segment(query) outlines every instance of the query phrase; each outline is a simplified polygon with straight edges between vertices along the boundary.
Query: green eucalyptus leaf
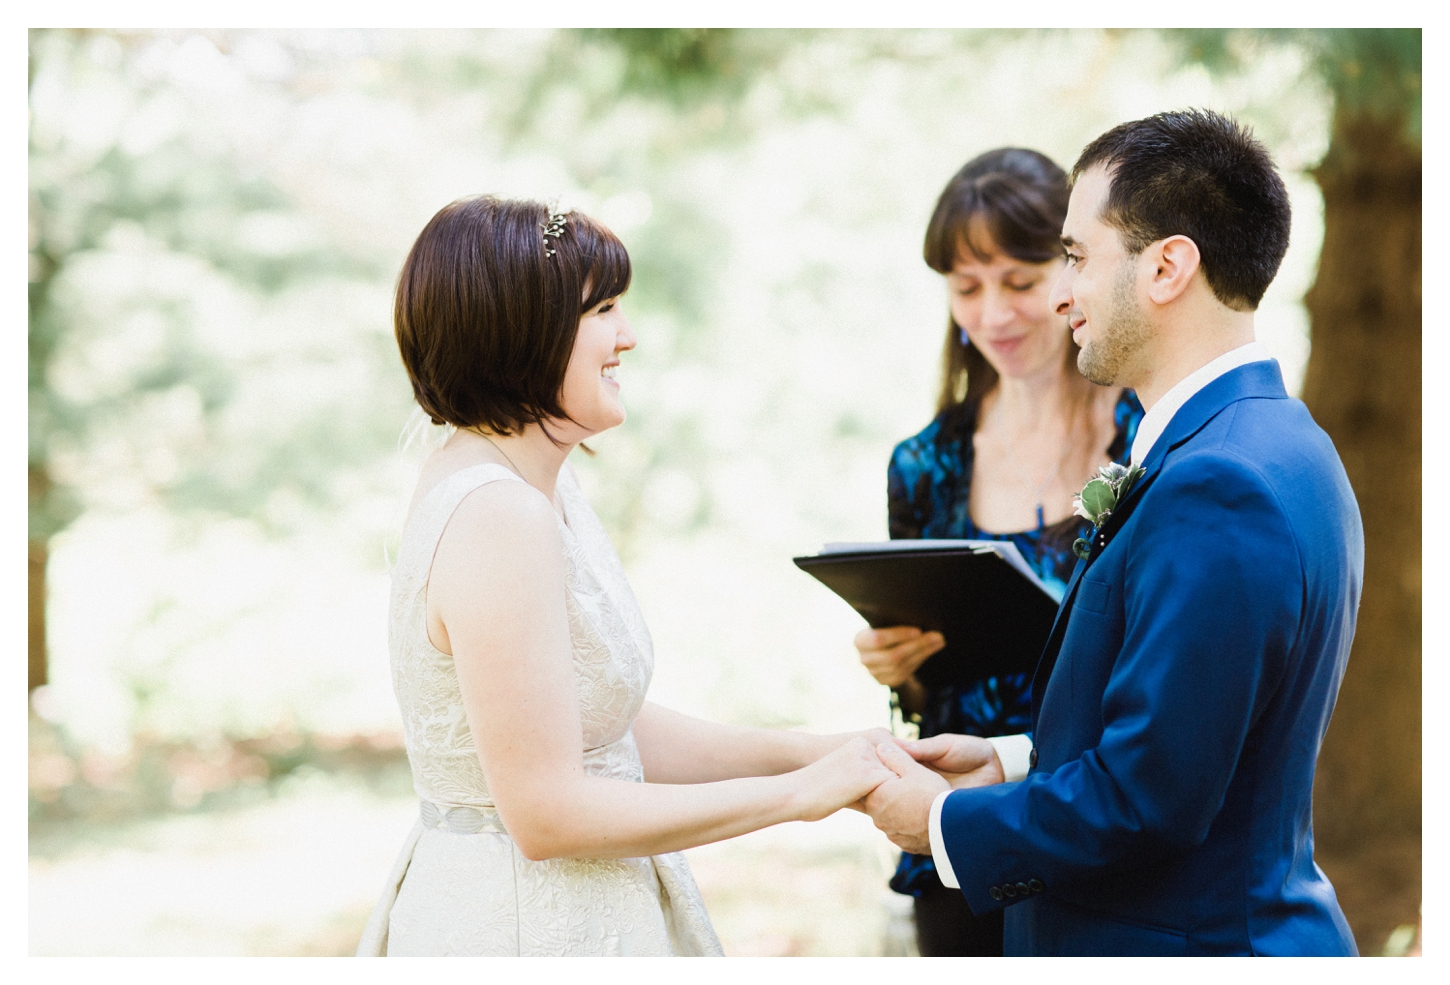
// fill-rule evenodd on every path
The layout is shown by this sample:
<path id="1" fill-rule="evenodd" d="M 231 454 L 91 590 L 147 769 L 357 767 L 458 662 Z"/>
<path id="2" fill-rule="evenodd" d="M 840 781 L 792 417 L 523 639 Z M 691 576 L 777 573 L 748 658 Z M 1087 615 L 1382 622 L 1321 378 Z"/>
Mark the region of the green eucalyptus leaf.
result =
<path id="1" fill-rule="evenodd" d="M 1081 499 L 1084 507 L 1093 517 L 1097 517 L 1113 508 L 1116 504 L 1116 493 L 1113 487 L 1108 481 L 1099 478 L 1089 481 L 1083 489 Z"/>

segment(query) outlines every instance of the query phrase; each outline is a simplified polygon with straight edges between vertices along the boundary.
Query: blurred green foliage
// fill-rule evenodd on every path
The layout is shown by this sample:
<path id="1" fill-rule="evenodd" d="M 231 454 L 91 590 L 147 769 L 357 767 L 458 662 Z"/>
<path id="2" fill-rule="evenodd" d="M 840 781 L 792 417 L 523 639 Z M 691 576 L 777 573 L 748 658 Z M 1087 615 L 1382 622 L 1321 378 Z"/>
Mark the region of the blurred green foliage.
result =
<path id="1" fill-rule="evenodd" d="M 322 773 L 354 777 L 377 794 L 403 797 L 413 789 L 404 748 L 387 736 L 318 736 L 283 728 L 261 737 L 212 736 L 201 742 L 168 740 L 144 734 L 125 753 L 108 753 L 82 745 L 64 731 L 33 717 L 29 724 L 29 820 L 32 832 L 31 855 L 45 855 L 47 842 L 69 843 L 65 823 L 114 824 L 162 814 L 229 809 L 268 798 L 294 779 Z"/>
<path id="2" fill-rule="evenodd" d="M 623 28 L 619 29 L 587 29 L 577 33 L 581 42 L 616 47 L 622 62 L 617 92 L 667 100 L 679 107 L 711 99 L 737 100 L 760 72 L 774 65 L 788 47 L 801 41 L 801 31 L 759 32 L 698 28 L 676 29 Z"/>
<path id="3" fill-rule="evenodd" d="M 340 580 L 381 576 L 383 545 L 396 545 L 411 476 L 396 450 L 413 402 L 391 338 L 389 294 L 416 231 L 449 199 L 480 192 L 543 198 L 558 195 L 619 231 L 636 271 L 625 307 L 642 341 L 621 368 L 630 419 L 574 464 L 650 609 L 660 648 L 690 662 L 673 680 L 681 706 L 732 720 L 807 723 L 819 713 L 886 707 L 849 657 L 849 634 L 801 618 L 819 598 L 784 559 L 827 540 L 868 538 L 884 530 L 884 464 L 892 445 L 928 421 L 944 316 L 938 278 L 920 262 L 920 234 L 941 184 L 969 157 L 1001 143 L 1038 147 L 1061 161 L 1125 115 L 1203 99 L 1247 116 L 1277 151 L 1307 165 L 1323 151 L 1324 98 L 1293 57 L 1251 58 L 1224 87 L 1179 63 L 1154 31 L 457 31 L 43 30 L 30 33 L 31 533 L 46 539 L 89 510 L 93 524 L 56 543 L 63 584 L 52 607 L 66 633 L 54 694 L 72 694 L 68 720 L 93 723 L 81 700 L 115 687 L 136 731 L 261 730 L 285 708 L 321 721 L 367 688 L 371 721 L 387 713 L 384 634 L 336 613 L 383 612 L 378 600 L 340 602 Z M 136 591 L 91 606 L 74 586 L 124 552 Z M 1295 296 L 1275 301 L 1281 336 L 1295 339 Z M 188 561 L 176 541 L 206 542 Z M 215 573 L 244 554 L 251 569 Z M 106 615 L 105 634 L 77 628 Z"/>
<path id="4" fill-rule="evenodd" d="M 1185 59 L 1201 63 L 1215 72 L 1240 71 L 1264 46 L 1292 46 L 1305 52 L 1313 71 L 1327 82 L 1340 112 L 1362 113 L 1395 121 L 1418 143 L 1422 125 L 1422 33 L 1420 28 L 1335 29 L 1319 28 L 1286 29 L 1183 29 L 1162 32 L 1179 45 Z"/>
<path id="5" fill-rule="evenodd" d="M 885 719 L 887 701 L 856 665 L 848 642 L 857 622 L 789 566 L 790 553 L 885 534 L 884 466 L 892 445 L 928 421 L 945 313 L 939 280 L 920 263 L 920 235 L 942 183 L 968 158 L 996 145 L 1034 146 L 1067 165 L 1085 142 L 1120 121 L 1184 105 L 1212 105 L 1250 123 L 1283 165 L 1295 202 L 1295 242 L 1259 320 L 1294 389 L 1307 347 L 1300 296 L 1311 280 L 1322 228 L 1308 171 L 1326 153 L 1334 109 L 1384 115 L 1419 140 L 1421 55 L 1419 30 L 595 30 L 546 31 L 33 30 L 29 36 L 29 522 L 32 545 L 57 536 L 59 667 L 31 730 L 32 818 L 46 821 L 228 806 L 311 771 L 399 766 L 402 752 L 352 735 L 395 727 L 386 666 L 382 543 L 396 545 L 412 475 L 397 449 L 413 403 L 390 333 L 390 287 L 414 235 L 439 206 L 467 194 L 565 198 L 618 230 L 635 263 L 626 309 L 642 341 L 622 366 L 630 422 L 598 439 L 599 457 L 574 462 L 645 606 L 660 657 L 652 696 L 688 712 L 740 723 L 839 729 Z"/>
<path id="6" fill-rule="evenodd" d="M 296 190 L 280 187 L 239 124 L 199 118 L 205 103 L 186 105 L 175 78 L 145 65 L 157 39 L 144 34 L 39 29 L 31 33 L 30 245 L 29 326 L 31 536 L 46 539 L 63 529 L 85 508 L 100 456 L 135 479 L 129 501 L 154 500 L 176 510 L 200 510 L 248 517 L 277 530 L 279 492 L 317 508 L 330 504 L 336 472 L 370 461 L 393 444 L 401 424 L 399 399 L 326 400 L 263 434 L 226 420 L 238 392 L 238 363 L 209 342 L 195 295 L 206 287 L 250 294 L 259 305 L 327 280 L 375 283 L 392 278 L 398 252 L 327 229 L 288 233 L 309 223 Z M 729 104 L 792 43 L 786 35 L 687 30 L 558 32 L 532 70 L 523 73 L 474 47 L 432 58 L 426 45 L 407 45 L 364 90 L 381 103 L 399 99 L 424 105 L 460 91 L 497 92 L 508 81 L 519 93 L 496 110 L 505 152 L 557 142 L 545 118 L 560 93 L 585 95 L 584 115 L 609 112 L 618 101 L 665 102 L 671 110 L 653 117 L 646 140 L 596 161 L 581 147 L 570 168 L 601 192 L 650 184 L 687 143 L 739 139 Z M 632 298 L 644 311 L 662 311 L 683 329 L 679 342 L 688 350 L 691 328 L 703 322 L 702 269 L 721 260 L 721 231 L 687 201 L 658 196 L 654 221 L 633 245 L 638 275 Z M 170 290 L 148 284 L 144 263 L 98 312 L 77 280 L 91 261 L 138 253 L 190 263 L 211 286 L 189 281 Z M 100 134 L 55 118 L 99 92 L 110 102 Z M 282 81 L 248 81 L 259 97 L 305 98 L 318 79 L 301 71 Z M 151 321 L 141 345 L 108 362 L 102 341 L 120 334 L 127 318 Z M 396 359 L 385 331 L 365 340 L 367 361 L 395 385 Z M 170 134 L 158 142 L 128 140 L 126 130 L 149 116 L 171 114 Z M 245 234 L 269 223 L 282 228 L 281 243 Z M 205 47 L 213 53 L 239 36 L 213 33 Z M 169 407 L 184 420 L 158 420 L 158 407 Z M 683 447 L 666 439 L 655 447 Z"/>
<path id="7" fill-rule="evenodd" d="M 280 182 L 264 152 L 246 141 L 247 121 L 208 119 L 205 101 L 188 103 L 184 81 L 153 66 L 158 39 L 188 44 L 187 34 L 42 30 L 31 32 L 30 238 L 29 328 L 31 533 L 47 539 L 84 510 L 99 450 L 105 446 L 108 472 L 124 457 L 140 491 L 177 509 L 214 510 L 277 526 L 279 489 L 314 507 L 330 503 L 336 474 L 385 450 L 396 437 L 398 400 L 354 399 L 312 406 L 310 413 L 260 434 L 226 419 L 238 396 L 237 363 L 204 338 L 195 296 L 134 285 L 100 313 L 74 280 L 90 260 L 144 249 L 197 262 L 207 278 L 265 302 L 328 280 L 374 285 L 392 278 L 400 244 L 361 240 L 343 226 L 313 223 L 298 188 Z M 601 29 L 552 32 L 521 56 L 466 37 L 442 45 L 431 35 L 370 51 L 368 38 L 350 40 L 362 71 L 343 81 L 325 75 L 339 53 L 300 33 L 281 44 L 292 70 L 245 80 L 253 99 L 303 102 L 341 86 L 380 106 L 425 111 L 467 92 L 483 100 L 462 124 L 488 131 L 502 155 L 546 151 L 560 156 L 572 180 L 601 198 L 633 188 L 651 188 L 654 216 L 630 239 L 638 273 L 631 305 L 670 322 L 668 360 L 704 356 L 713 271 L 726 260 L 728 234 L 694 196 L 677 187 L 679 175 L 741 145 L 782 113 L 802 118 L 843 111 L 858 94 L 788 64 L 805 51 L 820 50 L 846 68 L 915 58 L 927 63 L 1016 41 L 1019 32 L 901 32 Z M 1419 31 L 1199 30 L 1165 32 L 1189 59 L 1221 72 L 1243 71 L 1265 45 L 1299 46 L 1343 101 L 1414 107 L 1410 124 L 1419 127 Z M 153 320 L 144 353 L 130 352 L 125 365 L 76 367 L 98 341 L 141 316 Z M 697 425 L 686 417 L 648 436 L 641 471 L 691 447 L 680 438 Z M 53 120 L 66 100 L 96 99 L 99 91 L 109 121 L 88 131 Z M 397 377 L 385 323 L 378 324 L 365 357 L 390 385 Z M 174 118 L 163 140 L 138 140 L 125 132 L 167 113 Z M 210 52 L 245 42 L 245 33 L 210 32 Z M 625 139 L 595 139 L 609 125 L 628 129 Z M 159 406 L 182 416 L 184 426 L 156 420 Z M 278 238 L 246 234 L 270 223 L 285 230 Z M 54 96 L 34 100 L 37 85 Z M 618 531 L 632 526 L 625 509 Z"/>
<path id="8" fill-rule="evenodd" d="M 144 496 L 156 496 L 174 508 L 216 511 L 268 521 L 267 500 L 284 487 L 319 506 L 330 503 L 335 470 L 371 453 L 395 425 L 397 402 L 324 407 L 258 445 L 253 429 L 228 429 L 225 414 L 237 395 L 239 365 L 201 331 L 198 295 L 221 290 L 267 300 L 330 278 L 371 281 L 387 275 L 377 258 L 336 237 L 286 237 L 286 227 L 298 204 L 238 148 L 199 137 L 164 78 L 149 78 L 135 65 L 146 39 L 87 31 L 45 30 L 30 34 L 30 86 L 43 86 L 53 95 L 36 109 L 30 140 L 29 420 L 30 536 L 48 539 L 83 510 L 82 487 L 95 480 L 96 455 L 104 456 L 108 479 L 127 469 Z M 117 122 L 168 112 L 180 117 L 159 142 L 137 144 Z M 107 119 L 63 125 L 46 111 L 63 114 L 66 89 L 77 99 L 108 100 Z M 103 300 L 85 281 L 101 275 L 108 261 L 119 277 Z M 283 229 L 282 243 L 254 234 L 269 225 Z M 386 420 L 369 412 L 387 408 Z"/>

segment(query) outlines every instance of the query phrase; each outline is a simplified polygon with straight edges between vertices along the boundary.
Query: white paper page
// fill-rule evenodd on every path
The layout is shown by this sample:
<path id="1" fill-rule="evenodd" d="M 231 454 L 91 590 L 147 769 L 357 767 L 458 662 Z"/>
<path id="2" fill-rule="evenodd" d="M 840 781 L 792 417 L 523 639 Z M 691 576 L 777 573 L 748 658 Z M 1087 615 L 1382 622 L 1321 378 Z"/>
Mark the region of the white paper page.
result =
<path id="1" fill-rule="evenodd" d="M 1057 601 L 1057 596 L 1047 586 L 1025 560 L 1015 543 L 1008 541 L 957 539 L 899 539 L 877 542 L 835 542 L 824 544 L 819 554 L 894 552 L 905 550 L 932 550 L 970 548 L 977 553 L 996 553 L 1025 576 L 1045 594 Z"/>
<path id="2" fill-rule="evenodd" d="M 904 550 L 970 548 L 997 553 L 997 542 L 982 540 L 948 539 L 901 539 L 894 540 L 867 542 L 834 542 L 823 544 L 820 554 L 848 553 L 867 553 Z"/>

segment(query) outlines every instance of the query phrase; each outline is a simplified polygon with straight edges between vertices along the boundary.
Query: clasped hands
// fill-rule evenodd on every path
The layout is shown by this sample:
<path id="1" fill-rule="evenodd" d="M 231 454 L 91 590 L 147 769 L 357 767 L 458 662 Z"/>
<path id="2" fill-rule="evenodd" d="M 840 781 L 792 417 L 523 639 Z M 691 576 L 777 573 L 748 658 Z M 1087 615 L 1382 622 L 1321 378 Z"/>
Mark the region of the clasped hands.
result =
<path id="1" fill-rule="evenodd" d="M 928 829 L 931 806 L 938 795 L 947 790 L 972 788 L 1004 782 L 1003 768 L 991 743 L 977 736 L 943 734 L 920 740 L 894 739 L 877 743 L 875 750 L 881 762 L 895 775 L 880 784 L 855 806 L 869 815 L 877 827 L 897 846 L 909 853 L 931 855 Z"/>

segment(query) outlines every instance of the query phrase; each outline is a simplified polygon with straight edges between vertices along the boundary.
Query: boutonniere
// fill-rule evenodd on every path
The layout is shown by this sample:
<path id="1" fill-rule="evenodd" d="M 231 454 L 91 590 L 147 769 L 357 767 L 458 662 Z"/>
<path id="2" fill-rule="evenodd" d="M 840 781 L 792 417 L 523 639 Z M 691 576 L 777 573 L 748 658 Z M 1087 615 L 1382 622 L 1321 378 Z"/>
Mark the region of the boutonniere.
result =
<path id="1" fill-rule="evenodd" d="M 1100 467 L 1098 474 L 1087 482 L 1079 494 L 1074 497 L 1074 514 L 1086 519 L 1092 524 L 1095 531 L 1103 525 L 1127 494 L 1133 484 L 1146 471 L 1140 466 L 1127 467 L 1116 462 Z M 1073 545 L 1073 551 L 1080 558 L 1088 558 L 1091 546 L 1090 538 L 1078 538 Z"/>

